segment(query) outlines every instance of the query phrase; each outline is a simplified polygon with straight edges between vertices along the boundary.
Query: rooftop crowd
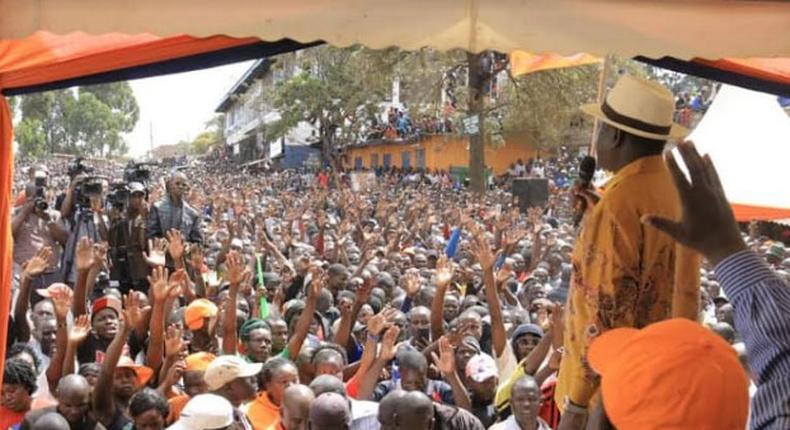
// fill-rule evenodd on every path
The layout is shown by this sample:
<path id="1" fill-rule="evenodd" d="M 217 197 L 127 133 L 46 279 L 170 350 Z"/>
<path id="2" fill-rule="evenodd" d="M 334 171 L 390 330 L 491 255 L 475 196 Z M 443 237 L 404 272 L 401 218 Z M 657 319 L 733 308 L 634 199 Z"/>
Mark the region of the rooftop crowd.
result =
<path id="1" fill-rule="evenodd" d="M 14 220 L 14 298 L 3 377 L 0 429 L 394 429 L 561 429 L 560 411 L 570 416 L 578 406 L 557 401 L 558 374 L 574 341 L 572 285 L 579 262 L 573 251 L 580 237 L 573 224 L 569 183 L 575 175 L 573 155 L 513 165 L 511 174 L 549 177 L 552 193 L 549 205 L 520 213 L 504 179 L 479 199 L 436 173 L 382 173 L 370 190 L 351 192 L 349 173 L 277 172 L 250 176 L 218 163 L 173 170 L 151 168 L 150 176 L 108 165 L 92 171 L 88 165 L 44 160 L 17 165 Z M 688 144 L 679 146 L 694 183 L 684 183 L 672 157 L 668 163 L 683 205 L 682 219 L 646 218 L 644 223 L 701 252 L 707 259 L 700 273 L 698 323 L 676 319 L 637 326 L 626 344 L 605 332 L 586 356 L 604 395 L 597 428 L 742 428 L 752 395 L 752 425 L 756 428 L 781 428 L 788 423 L 787 354 L 790 298 L 785 285 L 790 267 L 783 244 L 738 230 L 711 165 Z M 646 425 L 641 420 L 670 414 L 675 425 Z M 664 368 L 660 380 L 647 378 L 652 368 Z M 712 414 L 724 416 L 714 425 L 701 424 Z"/>

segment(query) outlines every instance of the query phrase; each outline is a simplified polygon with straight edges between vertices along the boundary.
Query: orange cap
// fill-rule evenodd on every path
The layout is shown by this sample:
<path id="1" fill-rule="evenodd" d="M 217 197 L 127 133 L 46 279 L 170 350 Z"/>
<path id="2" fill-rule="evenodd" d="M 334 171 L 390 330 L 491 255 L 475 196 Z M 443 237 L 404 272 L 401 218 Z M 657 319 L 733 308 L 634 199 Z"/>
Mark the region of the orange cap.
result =
<path id="1" fill-rule="evenodd" d="M 208 366 L 216 357 L 215 355 L 207 352 L 199 352 L 188 355 L 185 359 L 186 371 L 205 371 Z"/>
<path id="2" fill-rule="evenodd" d="M 154 373 L 152 369 L 146 366 L 140 365 L 135 363 L 130 357 L 126 356 L 121 356 L 116 367 L 119 368 L 127 368 L 131 369 L 135 372 L 137 379 L 137 387 L 142 387 L 150 380 Z"/>
<path id="3" fill-rule="evenodd" d="M 203 326 L 204 318 L 210 318 L 217 315 L 218 309 L 216 305 L 207 299 L 197 299 L 192 302 L 186 307 L 184 315 L 185 323 L 190 330 L 200 330 Z"/>
<path id="4" fill-rule="evenodd" d="M 745 429 L 747 420 L 749 403 L 748 388 L 750 383 L 734 349 L 721 338 L 699 324 L 689 320 L 677 318 L 651 324 L 643 329 L 623 328 L 608 331 L 594 340 L 588 351 L 588 360 L 593 369 L 601 375 L 601 390 L 605 409 L 610 420 L 618 430 L 675 429 Z"/>

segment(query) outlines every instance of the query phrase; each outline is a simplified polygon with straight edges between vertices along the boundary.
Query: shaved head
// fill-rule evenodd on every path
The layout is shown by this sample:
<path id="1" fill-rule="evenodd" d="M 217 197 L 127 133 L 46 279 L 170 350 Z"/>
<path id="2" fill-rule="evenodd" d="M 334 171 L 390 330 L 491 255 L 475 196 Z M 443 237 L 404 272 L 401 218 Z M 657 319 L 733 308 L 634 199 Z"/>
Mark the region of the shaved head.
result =
<path id="1" fill-rule="evenodd" d="M 68 421 L 61 415 L 59 413 L 51 412 L 43 415 L 33 424 L 32 429 L 35 430 L 70 430 L 70 426 Z"/>
<path id="2" fill-rule="evenodd" d="M 406 391 L 400 390 L 393 390 L 386 395 L 380 402 L 378 413 L 378 419 L 382 430 L 393 430 L 399 428 L 398 421 L 398 408 L 406 394 Z"/>
<path id="3" fill-rule="evenodd" d="M 316 396 L 319 396 L 325 393 L 335 393 L 344 396 L 348 396 L 343 382 L 336 377 L 331 375 L 321 375 L 312 380 L 309 387 Z"/>
<path id="4" fill-rule="evenodd" d="M 398 421 L 401 428 L 413 430 L 429 430 L 433 428 L 434 415 L 433 404 L 430 398 L 422 392 L 418 391 L 408 391 L 398 403 L 397 414 L 398 412 Z"/>
<path id="5" fill-rule="evenodd" d="M 82 421 L 90 409 L 92 387 L 86 378 L 78 374 L 70 374 L 65 376 L 60 380 L 56 390 L 56 397 L 58 401 L 57 411 L 69 422 L 76 425 Z"/>
<path id="6" fill-rule="evenodd" d="M 303 430 L 307 428 L 309 417 L 310 404 L 315 400 L 315 396 L 313 392 L 309 387 L 300 384 L 296 384 L 287 388 L 284 393 L 283 403 L 281 411 L 281 422 L 285 430 Z"/>

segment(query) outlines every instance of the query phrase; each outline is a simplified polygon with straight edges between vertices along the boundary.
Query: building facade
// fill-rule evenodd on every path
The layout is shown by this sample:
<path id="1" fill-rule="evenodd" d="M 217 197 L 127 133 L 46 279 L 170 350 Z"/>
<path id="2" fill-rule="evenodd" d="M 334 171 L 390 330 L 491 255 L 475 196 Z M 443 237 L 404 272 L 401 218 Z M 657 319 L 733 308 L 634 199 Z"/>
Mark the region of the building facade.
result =
<path id="1" fill-rule="evenodd" d="M 267 126 L 279 120 L 280 116 L 267 97 L 268 91 L 280 82 L 293 76 L 298 70 L 286 70 L 274 66 L 276 60 L 267 58 L 256 61 L 234 85 L 223 99 L 215 111 L 226 115 L 223 133 L 228 150 L 234 161 L 240 164 L 262 161 L 285 168 L 298 168 L 320 156 L 320 150 L 313 148 L 317 140 L 315 128 L 305 122 L 301 124 L 284 137 L 275 141 L 266 141 L 265 132 Z"/>

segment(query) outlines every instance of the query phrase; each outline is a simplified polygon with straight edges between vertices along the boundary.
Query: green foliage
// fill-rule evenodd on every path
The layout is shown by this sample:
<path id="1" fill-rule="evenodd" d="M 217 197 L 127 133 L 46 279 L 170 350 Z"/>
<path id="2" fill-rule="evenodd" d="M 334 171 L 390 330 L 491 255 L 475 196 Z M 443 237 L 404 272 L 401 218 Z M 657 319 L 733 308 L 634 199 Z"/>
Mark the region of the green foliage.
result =
<path id="1" fill-rule="evenodd" d="M 275 84 L 271 92 L 263 92 L 263 97 L 271 101 L 271 105 L 280 113 L 281 118 L 265 128 L 266 139 L 270 141 L 283 137 L 304 121 L 314 126 L 318 131 L 325 157 L 329 156 L 336 148 L 356 142 L 362 138 L 367 125 L 379 111 L 379 103 L 387 99 L 392 81 L 392 64 L 399 54 L 397 50 L 375 51 L 360 47 L 340 48 L 320 46 L 283 59 L 278 67 L 288 70 L 296 65 L 301 71 L 284 81 Z"/>
<path id="2" fill-rule="evenodd" d="M 27 95 L 20 98 L 21 119 L 16 132 L 16 139 L 23 155 L 39 156 L 49 153 L 59 153 L 80 154 L 94 156 L 116 156 L 124 154 L 129 150 L 121 135 L 132 131 L 139 118 L 139 108 L 130 86 L 125 82 L 121 82 L 78 88 L 77 90 L 65 89 Z"/>
<path id="3" fill-rule="evenodd" d="M 525 133 L 537 147 L 544 149 L 555 148 L 569 143 L 575 133 L 588 135 L 592 122 L 585 118 L 579 109 L 582 104 L 595 102 L 601 66 L 594 64 L 590 65 L 543 71 L 520 76 L 514 79 L 511 85 L 505 86 L 503 95 L 497 103 L 501 108 L 496 108 L 491 114 L 501 119 L 501 129 L 502 134 L 517 133 Z"/>

